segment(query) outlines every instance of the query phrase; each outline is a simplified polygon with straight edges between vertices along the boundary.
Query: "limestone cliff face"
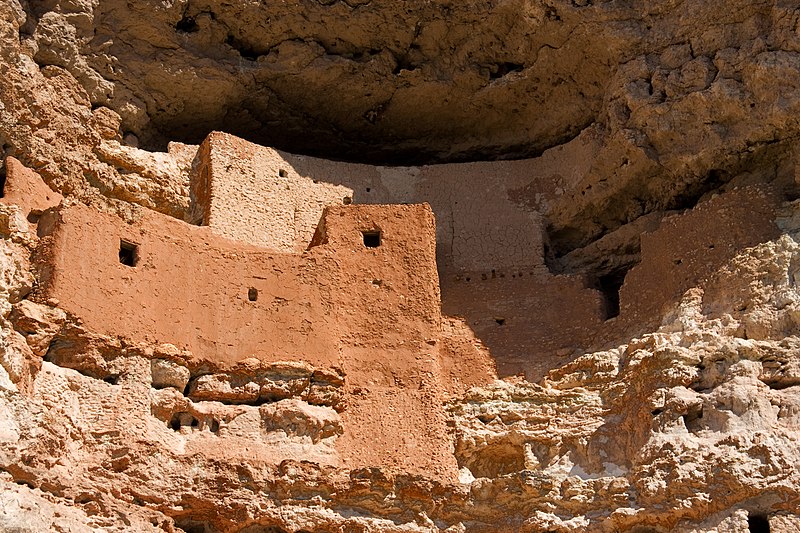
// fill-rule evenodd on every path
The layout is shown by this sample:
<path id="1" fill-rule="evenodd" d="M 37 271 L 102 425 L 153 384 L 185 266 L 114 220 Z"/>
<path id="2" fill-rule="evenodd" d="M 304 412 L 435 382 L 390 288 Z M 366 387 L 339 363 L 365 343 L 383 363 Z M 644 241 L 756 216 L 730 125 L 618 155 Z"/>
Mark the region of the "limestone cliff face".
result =
<path id="1" fill-rule="evenodd" d="M 351 531 L 548 532 L 792 532 L 800 530 L 800 183 L 796 142 L 800 127 L 800 10 L 790 2 L 628 2 L 515 0 L 499 2 L 257 1 L 6 0 L 0 4 L 0 139 L 3 191 L 0 214 L 0 529 L 14 531 L 347 532 Z"/>

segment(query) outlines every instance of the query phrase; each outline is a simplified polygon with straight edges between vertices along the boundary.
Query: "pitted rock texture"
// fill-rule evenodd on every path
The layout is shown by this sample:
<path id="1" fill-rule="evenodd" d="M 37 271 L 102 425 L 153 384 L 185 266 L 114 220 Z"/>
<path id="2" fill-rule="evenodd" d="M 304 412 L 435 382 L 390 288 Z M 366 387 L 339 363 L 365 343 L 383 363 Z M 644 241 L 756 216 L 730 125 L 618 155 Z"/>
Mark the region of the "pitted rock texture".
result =
<path id="1" fill-rule="evenodd" d="M 186 0 L 180 2 L 137 4 L 111 1 L 32 6 L 26 28 L 37 63 L 64 67 L 78 79 L 95 105 L 107 105 L 123 115 L 126 129 L 148 145 L 178 138 L 198 143 L 211 128 L 245 135 L 269 145 L 283 138 L 284 148 L 349 158 L 371 156 L 463 158 L 483 153 L 528 154 L 576 134 L 594 120 L 602 107 L 604 88 L 625 47 L 620 36 L 638 30 L 634 11 L 610 5 L 585 9 L 566 3 L 551 5 L 535 2 L 413 2 L 393 5 L 379 2 L 233 3 Z"/>
<path id="2" fill-rule="evenodd" d="M 38 64 L 64 67 L 79 81 L 93 105 L 105 105 L 122 114 L 124 127 L 148 145 L 181 138 L 197 143 L 212 129 L 224 130 L 288 149 L 352 159 L 366 157 L 489 158 L 499 155 L 531 155 L 571 137 L 596 120 L 606 122 L 640 149 L 652 148 L 660 156 L 650 164 L 664 164 L 664 156 L 690 154 L 698 140 L 714 144 L 741 135 L 754 143 L 774 140 L 775 123 L 766 118 L 791 111 L 791 103 L 777 99 L 779 89 L 792 90 L 791 74 L 798 50 L 793 8 L 784 4 L 730 0 L 721 5 L 696 1 L 649 6 L 616 1 L 594 2 L 516 0 L 507 2 L 313 2 L 266 4 L 253 1 L 224 2 L 204 0 L 134 3 L 115 0 L 29 4 L 21 36 Z M 675 137 L 663 132 L 662 111 L 698 126 L 694 135 Z M 686 111 L 704 103 L 705 114 Z M 728 146 L 732 154 L 746 146 Z"/>

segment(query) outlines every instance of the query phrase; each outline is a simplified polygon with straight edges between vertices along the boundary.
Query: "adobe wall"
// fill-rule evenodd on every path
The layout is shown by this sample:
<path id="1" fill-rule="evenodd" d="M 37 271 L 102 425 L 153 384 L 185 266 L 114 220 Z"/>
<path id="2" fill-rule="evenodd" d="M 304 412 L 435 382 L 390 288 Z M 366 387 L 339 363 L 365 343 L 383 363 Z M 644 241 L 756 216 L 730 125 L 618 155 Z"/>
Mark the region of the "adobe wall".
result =
<path id="1" fill-rule="evenodd" d="M 231 187 L 227 194 L 254 186 L 265 198 L 283 194 L 297 207 L 303 189 L 303 216 L 272 225 L 293 238 L 292 253 L 279 253 L 219 237 L 247 219 L 270 227 L 269 218 L 289 204 L 221 203 L 213 193 L 205 200 L 208 207 L 238 207 L 230 226 L 199 228 L 148 211 L 135 227 L 79 207 L 63 210 L 56 234 L 60 260 L 48 292 L 99 332 L 178 344 L 198 355 L 228 364 L 253 355 L 265 360 L 305 360 L 312 364 L 335 365 L 346 359 L 361 382 L 392 388 L 397 380 L 420 383 L 420 373 L 400 375 L 373 352 L 393 353 L 411 348 L 411 354 L 430 349 L 424 341 L 440 338 L 439 292 L 434 255 L 438 258 L 442 314 L 461 317 L 491 353 L 500 375 L 524 374 L 532 381 L 585 350 L 634 335 L 643 328 L 656 327 L 665 308 L 743 248 L 775 237 L 774 206 L 778 200 L 768 188 L 742 187 L 717 196 L 684 213 L 665 218 L 655 231 L 642 234 L 642 262 L 629 272 L 620 291 L 620 315 L 607 321 L 605 296 L 580 275 L 554 275 L 544 266 L 539 215 L 499 207 L 505 200 L 460 204 L 466 184 L 485 183 L 490 164 L 520 177 L 532 171 L 532 161 L 390 169 L 324 161 L 274 152 L 226 135 L 214 134 L 203 145 L 208 192 L 220 191 L 218 181 Z M 341 198 L 411 200 L 428 192 L 444 217 L 446 243 L 433 224 L 405 211 L 412 207 L 341 206 Z M 504 259 L 481 244 L 489 269 L 452 253 L 474 233 L 478 245 L 484 240 L 503 250 Z M 527 228 L 529 249 L 499 247 L 504 241 L 491 231 L 516 227 Z M 141 263 L 134 270 L 118 263 L 119 238 L 140 244 Z M 22 166 L 10 163 L 9 191 L 37 185 Z M 360 230 L 389 228 L 379 249 L 365 249 Z M 263 188 L 246 184 L 267 172 L 275 179 Z M 362 184 L 351 189 L 318 180 L 324 175 L 328 179 Z M 450 185 L 449 194 L 436 195 L 431 180 Z M 281 179 L 300 184 L 295 188 L 269 189 Z M 324 212 L 326 202 L 332 203 L 319 225 L 310 223 L 312 215 Z M 480 213 L 496 212 L 497 225 L 486 224 Z M 510 260 L 528 260 L 527 266 L 499 266 Z M 135 313 L 119 311 L 139 307 L 142 293 L 151 295 Z M 247 300 L 250 287 L 258 291 L 258 302 Z M 381 181 L 392 173 L 392 190 Z M 383 256 L 385 264 L 362 261 Z M 44 191 L 20 198 L 44 198 Z M 65 260 L 69 255 L 83 258 L 78 263 Z M 108 297 L 107 281 L 117 289 Z M 225 220 L 226 212 L 220 208 L 217 220 Z M 242 241 L 251 238 L 240 226 Z M 443 215 L 461 209 L 459 217 Z"/>
<path id="2" fill-rule="evenodd" d="M 338 364 L 336 339 L 354 328 L 364 328 L 363 342 L 374 331 L 384 337 L 394 334 L 421 339 L 439 322 L 439 296 L 433 251 L 433 218 L 427 206 L 358 206 L 331 208 L 324 215 L 327 242 L 302 254 L 279 254 L 221 238 L 206 228 L 198 228 L 147 210 L 135 225 L 77 204 L 48 214 L 45 232 L 50 233 L 49 255 L 43 260 L 54 268 L 51 275 L 42 280 L 44 297 L 57 298 L 62 308 L 79 316 L 93 331 L 145 341 L 171 342 L 201 357 L 228 364 L 254 355 L 265 360 L 303 359 L 315 364 Z M 138 261 L 135 268 L 119 263 L 120 240 L 138 245 Z M 361 228 L 381 228 L 382 238 L 379 248 L 365 248 Z M 354 314 L 355 303 L 376 311 L 369 318 Z M 257 301 L 248 301 L 250 288 L 258 290 Z"/>
<path id="3" fill-rule="evenodd" d="M 444 314 L 464 316 L 468 324 L 491 351 L 501 376 L 522 373 L 532 380 L 541 379 L 548 370 L 564 364 L 569 358 L 587 351 L 626 342 L 629 338 L 657 328 L 665 313 L 688 289 L 698 286 L 742 250 L 777 237 L 780 233 L 774 221 L 780 196 L 769 187 L 741 187 L 713 197 L 682 213 L 665 217 L 656 229 L 641 234 L 641 261 L 628 272 L 619 291 L 619 315 L 607 320 L 606 297 L 579 276 L 553 275 L 545 268 L 486 271 L 441 276 Z"/>
<path id="4" fill-rule="evenodd" d="M 490 350 L 502 375 L 524 372 L 534 380 L 554 365 L 553 356 L 561 362 L 581 346 L 580 342 L 598 330 L 603 319 L 603 299 L 578 276 L 552 276 L 544 265 L 543 222 L 541 212 L 571 184 L 586 175 L 597 145 L 589 133 L 536 159 L 410 167 L 383 167 L 339 162 L 275 151 L 223 133 L 212 133 L 201 146 L 199 160 L 204 162 L 192 178 L 195 213 L 211 212 L 202 222 L 226 237 L 283 250 L 304 250 L 325 205 L 358 204 L 395 204 L 429 202 L 436 216 L 436 257 L 442 292 L 443 313 L 466 318 L 471 329 Z M 499 195 L 498 182 L 509 191 Z M 517 273 L 526 273 L 517 281 Z"/>
<path id="5" fill-rule="evenodd" d="M 53 270 L 51 275 L 43 280 L 43 296 L 57 299 L 61 308 L 81 318 L 88 328 L 103 334 L 124 336 L 138 341 L 167 342 L 191 351 L 199 357 L 230 364 L 255 353 L 260 358 L 311 358 L 320 364 L 331 364 L 335 361 L 321 359 L 334 352 L 334 342 L 327 332 L 335 328 L 326 314 L 318 284 L 301 284 L 301 258 L 271 253 L 248 246 L 239 246 L 218 237 L 206 228 L 198 228 L 146 211 L 139 222 L 132 226 L 116 217 L 82 206 L 72 206 L 50 214 L 39 224 L 52 238 L 47 263 Z M 133 268 L 119 263 L 120 240 L 138 244 L 138 264 Z M 321 325 L 313 331 L 303 331 L 303 318 Z M 248 291 L 251 286 L 259 291 L 258 302 L 248 302 Z"/>
<path id="6" fill-rule="evenodd" d="M 204 141 L 199 150 L 199 163 L 194 172 L 191 185 L 191 211 L 189 218 L 192 223 L 211 227 L 218 234 L 239 241 L 282 252 L 300 251 L 306 248 L 315 230 L 325 205 L 342 205 L 344 197 L 350 197 L 350 191 L 345 187 L 328 183 L 319 183 L 310 177 L 300 176 L 291 170 L 277 151 L 249 143 L 230 135 L 212 132 Z"/>
<path id="7" fill-rule="evenodd" d="M 545 266 L 531 269 L 506 269 L 442 277 L 442 313 L 447 315 L 464 317 L 468 325 L 488 348 L 496 362 L 498 374 L 502 376 L 524 374 L 529 380 L 538 380 L 550 370 L 567 362 L 571 356 L 581 353 L 604 326 L 604 301 L 598 291 L 587 287 L 585 282 L 578 276 L 555 276 Z"/>
<path id="8" fill-rule="evenodd" d="M 280 254 L 216 236 L 209 228 L 198 227 L 146 210 L 134 225 L 81 205 L 51 210 L 41 221 L 40 298 L 58 302 L 58 307 L 78 318 L 89 331 L 140 341 L 172 344 L 191 351 L 196 358 L 224 368 L 253 356 L 263 361 L 304 361 L 316 367 L 339 367 L 345 372 L 345 390 L 354 395 L 342 416 L 345 434 L 336 441 L 339 453 L 346 466 L 397 466 L 409 471 L 453 478 L 457 469 L 446 434 L 439 357 L 441 319 L 435 258 L 434 219 L 429 206 L 341 206 L 326 208 L 317 245 L 300 254 Z M 138 262 L 132 267 L 119 262 L 120 241 L 138 244 Z M 362 230 L 381 230 L 379 247 L 365 248 Z M 258 290 L 257 301 L 249 301 L 250 288 Z M 431 450 L 424 457 L 414 451 L 419 449 Z"/>
<path id="9" fill-rule="evenodd" d="M 346 387 L 352 398 L 342 416 L 345 430 L 335 446 L 343 463 L 351 467 L 383 465 L 450 478 L 456 473 L 442 409 L 447 392 L 491 380 L 494 375 L 483 354 L 464 346 L 473 338 L 465 331 L 447 333 L 442 315 L 463 316 L 470 331 L 488 348 L 501 376 L 520 373 L 533 380 L 589 348 L 654 326 L 664 309 L 740 250 L 775 237 L 774 208 L 779 199 L 769 188 L 743 186 L 700 203 L 696 208 L 664 219 L 656 230 L 642 235 L 642 262 L 630 271 L 620 292 L 620 315 L 607 321 L 604 296 L 580 276 L 555 276 L 544 266 L 541 246 L 528 267 L 458 270 L 437 268 L 436 226 L 430 207 L 418 205 L 334 205 L 326 207 L 305 252 L 281 253 L 217 236 L 218 228 L 198 227 L 146 210 L 134 224 L 80 205 L 50 210 L 39 223 L 43 244 L 40 298 L 58 300 L 58 306 L 78 318 L 90 331 L 155 343 L 168 342 L 192 351 L 196 358 L 224 367 L 253 356 L 265 362 L 303 361 L 318 367 L 339 367 L 346 373 Z M 136 266 L 120 264 L 120 241 L 138 245 Z M 380 232 L 380 247 L 365 247 L 364 232 Z M 432 450 L 422 459 L 414 450 Z M 250 291 L 257 290 L 257 299 L 251 302 Z M 443 285 L 440 311 L 439 279 Z"/>
<path id="10" fill-rule="evenodd" d="M 779 193 L 768 186 L 738 187 L 700 203 L 692 210 L 664 218 L 657 230 L 643 234 L 641 238 L 642 261 L 630 270 L 620 291 L 620 321 L 630 325 L 637 324 L 644 328 L 669 303 L 677 301 L 686 290 L 699 285 L 742 250 L 778 237 L 780 232 L 775 223 L 775 209 L 782 199 Z"/>

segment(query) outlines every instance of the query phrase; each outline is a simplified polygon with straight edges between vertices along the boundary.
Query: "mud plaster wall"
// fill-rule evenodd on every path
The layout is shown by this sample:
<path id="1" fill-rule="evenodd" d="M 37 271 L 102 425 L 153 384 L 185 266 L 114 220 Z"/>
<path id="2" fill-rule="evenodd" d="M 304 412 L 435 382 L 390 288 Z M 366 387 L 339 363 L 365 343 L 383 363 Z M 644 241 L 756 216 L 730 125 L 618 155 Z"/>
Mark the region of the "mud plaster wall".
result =
<path id="1" fill-rule="evenodd" d="M 676 300 L 687 290 L 703 282 L 742 249 L 776 238 L 780 232 L 775 223 L 775 209 L 781 198 L 770 186 L 748 186 L 734 189 L 724 194 L 716 195 L 689 211 L 663 219 L 657 230 L 643 234 L 641 239 L 642 261 L 629 272 L 620 291 L 620 321 L 630 325 L 639 324 L 641 328 L 667 304 Z"/>
<path id="2" fill-rule="evenodd" d="M 347 386 L 358 392 L 343 416 L 345 431 L 337 446 L 345 464 L 355 467 L 379 464 L 447 477 L 455 475 L 455 464 L 446 436 L 441 394 L 437 339 L 442 329 L 434 254 L 434 218 L 427 205 L 400 206 L 338 206 L 325 210 L 321 244 L 302 254 L 273 253 L 220 238 L 206 228 L 198 228 L 153 212 L 145 212 L 135 225 L 80 205 L 51 211 L 39 222 L 43 239 L 38 261 L 43 287 L 40 298 L 58 300 L 58 306 L 78 318 L 89 330 L 139 341 L 168 342 L 192 351 L 195 357 L 224 367 L 253 356 L 263 361 L 304 361 L 317 366 L 336 366 L 345 370 Z M 119 263 L 120 240 L 138 244 L 138 259 L 135 268 Z M 362 229 L 381 231 L 381 245 L 376 248 L 364 247 Z M 412 451 L 419 447 L 433 452 L 423 458 Z M 249 301 L 250 288 L 257 289 L 257 301 Z"/>
<path id="3" fill-rule="evenodd" d="M 8 204 L 15 204 L 21 207 L 24 215 L 32 222 L 45 210 L 59 204 L 63 197 L 49 188 L 35 172 L 25 167 L 16 159 L 8 156 L 5 161 L 6 178 L 2 193 L 2 202 Z"/>
<path id="4" fill-rule="evenodd" d="M 428 208 L 420 206 L 358 206 L 326 212 L 327 243 L 301 255 L 273 253 L 220 238 L 205 228 L 197 228 L 152 212 L 145 212 L 139 222 L 131 224 L 82 206 L 73 206 L 48 214 L 52 243 L 43 261 L 54 269 L 44 282 L 44 295 L 58 299 L 62 308 L 81 317 L 92 330 L 142 340 L 171 342 L 192 351 L 198 357 L 229 364 L 252 355 L 263 359 L 288 358 L 304 359 L 315 364 L 335 364 L 337 338 L 350 330 L 362 330 L 364 337 L 400 335 L 423 338 L 439 320 L 439 300 L 432 246 L 433 220 Z M 137 244 L 137 262 L 134 268 L 120 263 L 120 241 Z M 382 230 L 381 247 L 365 248 L 361 228 Z M 376 312 L 362 323 L 361 317 L 350 312 L 355 299 Z M 250 288 L 256 290 L 257 301 L 249 301 Z M 407 305 L 393 305 L 401 298 Z"/>
<path id="5" fill-rule="evenodd" d="M 497 370 L 500 375 L 524 374 L 531 379 L 537 379 L 582 349 L 581 341 L 589 339 L 604 327 L 603 300 L 598 291 L 587 287 L 579 276 L 554 276 L 544 266 L 531 269 L 516 269 L 447 277 L 442 280 L 443 302 L 443 314 L 464 316 L 469 326 L 490 350 L 497 363 Z"/>
<path id="6" fill-rule="evenodd" d="M 497 363 L 499 375 L 524 374 L 530 379 L 536 379 L 592 346 L 598 349 L 657 327 L 661 316 L 690 288 L 698 285 L 743 249 L 775 238 L 779 233 L 774 221 L 777 196 L 770 188 L 742 187 L 709 199 L 691 210 L 665 218 L 654 231 L 642 233 L 642 259 L 627 275 L 619 292 L 620 306 L 619 316 L 608 319 L 605 310 L 607 296 L 587 286 L 589 282 L 577 276 L 556 276 L 543 268 L 443 277 L 442 284 L 444 314 L 464 316 L 469 326 L 490 350 Z"/>

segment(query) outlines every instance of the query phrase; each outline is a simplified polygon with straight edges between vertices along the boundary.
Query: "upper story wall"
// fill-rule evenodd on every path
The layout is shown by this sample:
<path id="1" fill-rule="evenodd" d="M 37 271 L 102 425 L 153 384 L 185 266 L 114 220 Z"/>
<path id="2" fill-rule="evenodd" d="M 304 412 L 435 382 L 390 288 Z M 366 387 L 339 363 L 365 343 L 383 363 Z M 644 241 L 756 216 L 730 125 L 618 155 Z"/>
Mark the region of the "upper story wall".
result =
<path id="1" fill-rule="evenodd" d="M 226 237 L 284 251 L 305 249 L 325 205 L 358 204 L 396 204 L 428 202 L 437 218 L 437 259 L 441 271 L 483 271 L 521 266 L 531 267 L 543 264 L 543 222 L 540 213 L 572 183 L 583 177 L 591 164 L 597 145 L 589 133 L 536 159 L 408 167 L 384 167 L 345 163 L 279 152 L 223 133 L 211 133 L 201 147 L 196 170 L 192 178 L 192 223 L 207 225 Z"/>
<path id="2" fill-rule="evenodd" d="M 292 188 L 274 188 L 275 175 L 303 185 L 308 198 L 302 215 L 280 219 L 277 230 L 296 236 L 295 249 L 302 250 L 314 225 L 309 222 L 325 203 L 340 204 L 345 200 L 360 204 L 429 201 L 436 215 L 436 253 L 444 314 L 463 317 L 473 331 L 491 351 L 501 376 L 523 372 L 533 380 L 587 348 L 622 342 L 643 328 L 657 327 L 664 310 L 741 249 L 774 237 L 773 208 L 777 200 L 768 191 L 755 188 L 735 188 L 678 215 L 654 221 L 641 236 L 641 264 L 607 283 L 586 275 L 553 275 L 544 264 L 544 223 L 541 213 L 574 183 L 584 178 L 594 160 L 596 145 L 589 129 L 573 141 L 531 160 L 391 168 L 343 163 L 277 152 L 222 134 L 212 134 L 204 145 L 204 157 L 218 172 L 212 176 L 210 188 L 213 192 L 217 180 L 235 184 L 243 171 L 257 182 L 262 178 L 275 196 L 265 200 L 280 208 L 283 198 L 294 201 Z M 255 212 L 260 225 L 270 225 L 267 210 Z M 247 240 L 246 226 L 238 234 Z M 252 209 L 244 202 L 239 209 Z"/>
<path id="3" fill-rule="evenodd" d="M 191 184 L 191 222 L 210 227 L 214 232 L 232 239 L 281 252 L 301 251 L 307 247 L 325 207 L 329 205 L 341 205 L 345 197 L 351 197 L 351 192 L 345 187 L 328 183 L 318 183 L 314 179 L 288 172 L 288 166 L 280 154 L 273 149 L 259 146 L 230 135 L 215 132 L 209 135 L 199 149 L 199 164 L 194 173 Z"/>

